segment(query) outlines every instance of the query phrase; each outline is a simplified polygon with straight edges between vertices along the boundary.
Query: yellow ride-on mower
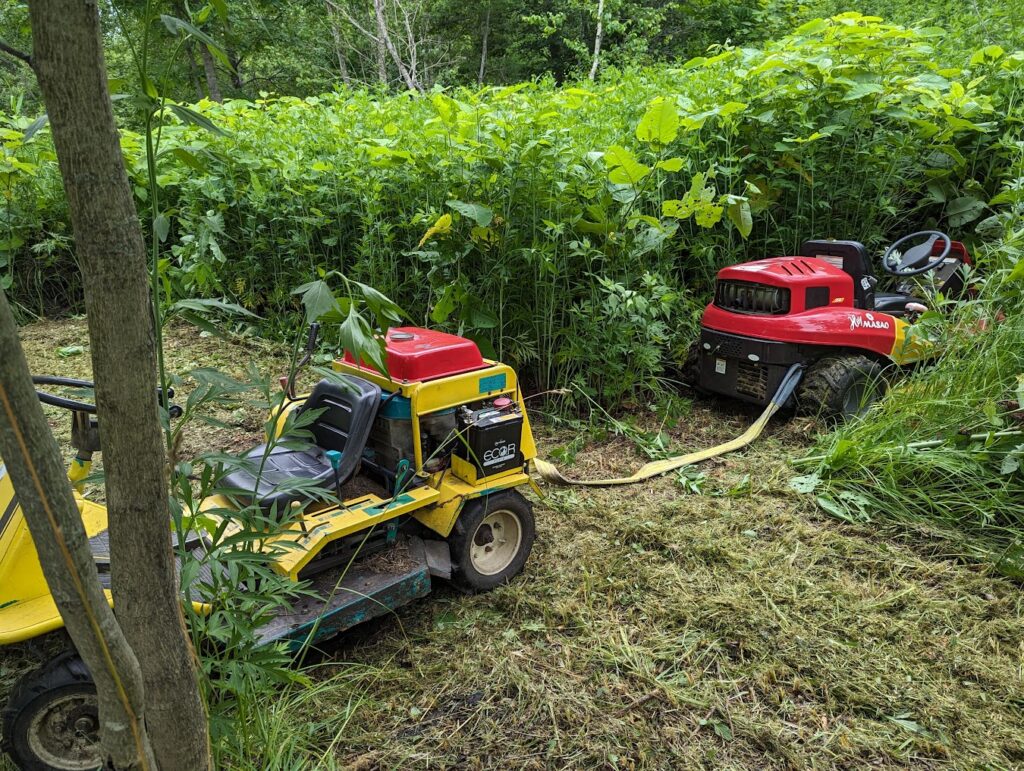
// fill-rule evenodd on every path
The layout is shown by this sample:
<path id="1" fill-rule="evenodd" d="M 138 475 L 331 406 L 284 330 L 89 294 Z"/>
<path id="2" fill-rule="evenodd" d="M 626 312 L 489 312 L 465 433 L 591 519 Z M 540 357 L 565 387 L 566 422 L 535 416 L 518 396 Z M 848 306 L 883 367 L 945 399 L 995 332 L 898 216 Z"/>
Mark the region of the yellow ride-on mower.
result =
<path id="1" fill-rule="evenodd" d="M 310 591 L 259 628 L 262 643 L 282 642 L 295 651 L 428 594 L 434 578 L 450 579 L 468 591 L 487 591 L 508 582 L 523 570 L 536 535 L 531 505 L 515 488 L 530 482 L 527 470 L 536 450 L 515 372 L 508 366 L 484 359 L 472 340 L 419 328 L 394 328 L 386 336 L 386 375 L 346 355 L 334 363 L 335 376 L 321 380 L 306 397 L 288 398 L 274 419 L 275 435 L 247 453 L 225 474 L 218 494 L 206 498 L 192 515 L 221 523 L 229 535 L 237 526 L 231 513 L 256 509 L 277 525 L 262 544 L 267 562 L 279 575 L 304 585 Z M 2 746 L 22 769 L 85 770 L 100 766 L 97 701 L 89 672 L 72 649 L 24 677 L 14 688 L 2 713 Z M 9 476 L 0 464 L 0 645 L 23 642 L 60 628 L 64 625 L 48 588 Z M 93 453 L 100 450 L 99 423 L 94 405 L 40 391 L 41 401 L 71 411 L 75 456 L 69 474 L 78 489 L 89 472 Z M 101 583 L 110 586 L 106 508 L 76 494 Z M 210 540 L 201 527 L 187 534 L 178 549 L 200 554 Z M 91 383 L 60 378 L 37 378 L 38 385 L 91 389 Z M 395 559 L 379 557 L 383 550 L 395 550 Z M 194 608 L 205 610 L 193 590 Z"/>

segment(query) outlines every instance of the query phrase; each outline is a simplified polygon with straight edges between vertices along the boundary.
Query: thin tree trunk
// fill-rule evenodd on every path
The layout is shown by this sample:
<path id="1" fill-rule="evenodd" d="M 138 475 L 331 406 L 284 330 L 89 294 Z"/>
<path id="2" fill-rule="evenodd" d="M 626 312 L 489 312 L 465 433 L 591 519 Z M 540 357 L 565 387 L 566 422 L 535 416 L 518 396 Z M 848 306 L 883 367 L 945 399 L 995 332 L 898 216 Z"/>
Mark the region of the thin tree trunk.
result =
<path id="1" fill-rule="evenodd" d="M 191 39 L 186 42 L 185 51 L 188 62 L 189 72 L 189 79 L 197 95 L 196 97 L 197 101 L 202 99 L 205 95 L 199 75 L 195 59 L 195 50 Z"/>
<path id="2" fill-rule="evenodd" d="M 198 664 L 185 627 L 172 550 L 165 459 L 156 392 L 156 358 L 145 249 L 108 94 L 96 0 L 30 0 L 36 71 L 48 114 L 70 212 L 77 255 L 82 266 L 98 414 L 102 424 L 113 590 L 118 620 L 142 670 L 148 730 L 157 762 L 162 769 L 210 769 L 211 763 L 206 712 L 198 686 Z"/>
<path id="3" fill-rule="evenodd" d="M 378 80 L 383 85 L 387 85 L 388 81 L 387 64 L 387 51 L 383 33 L 386 32 L 383 15 L 375 15 L 378 33 L 375 39 L 375 45 L 376 61 L 378 73 Z"/>
<path id="4" fill-rule="evenodd" d="M 215 66 L 212 55 L 206 45 L 200 45 L 201 55 L 203 62 L 208 93 L 210 99 L 216 102 L 223 102 Z"/>
<path id="5" fill-rule="evenodd" d="M 343 45 L 341 31 L 339 27 L 330 3 L 327 3 L 326 8 L 328 16 L 328 22 L 330 27 L 336 55 L 338 63 L 339 72 L 343 82 L 347 84 L 351 84 L 351 78 L 348 69 L 345 51 Z"/>
<path id="6" fill-rule="evenodd" d="M 242 73 L 242 68 L 243 56 L 238 56 L 230 49 L 226 49 L 225 54 L 231 66 L 230 79 L 233 86 L 240 91 L 244 90 L 245 82 Z"/>
<path id="7" fill-rule="evenodd" d="M 4 293 L 0 290 L 0 452 L 11 475 L 49 587 L 73 641 L 96 684 L 101 721 L 101 743 L 114 769 L 155 769 L 155 763 L 145 726 L 143 683 L 140 668 L 102 592 L 85 530 L 55 441 L 31 383 L 28 367 L 18 339 L 17 328 Z"/>
<path id="8" fill-rule="evenodd" d="M 598 70 L 601 47 L 603 35 L 603 22 L 604 0 L 598 0 L 597 17 L 597 23 L 593 53 L 593 57 L 592 66 L 589 73 L 589 79 L 594 82 Z"/>
<path id="9" fill-rule="evenodd" d="M 491 6 L 488 3 L 483 25 L 480 63 L 478 77 L 478 86 L 482 86 L 484 81 L 487 58 L 488 50 L 488 42 L 490 27 Z"/>
<path id="10" fill-rule="evenodd" d="M 421 90 L 413 74 L 404 64 L 390 36 L 384 14 L 383 0 L 373 0 L 378 32 L 378 38 L 382 41 L 396 66 L 403 81 L 410 90 Z"/>

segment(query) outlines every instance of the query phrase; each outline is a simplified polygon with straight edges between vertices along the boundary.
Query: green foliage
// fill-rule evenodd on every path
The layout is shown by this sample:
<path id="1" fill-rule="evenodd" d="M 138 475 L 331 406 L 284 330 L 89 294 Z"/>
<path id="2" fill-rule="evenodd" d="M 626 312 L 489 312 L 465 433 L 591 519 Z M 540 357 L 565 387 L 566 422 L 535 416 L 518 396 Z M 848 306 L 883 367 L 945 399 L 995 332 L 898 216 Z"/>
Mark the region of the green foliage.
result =
<path id="1" fill-rule="evenodd" d="M 601 344 L 580 340 L 580 308 L 604 314 L 609 284 L 636 291 L 648 273 L 677 298 L 644 341 L 665 352 L 684 346 L 700 299 L 720 265 L 772 253 L 791 253 L 809 236 L 853 237 L 875 246 L 904 231 L 935 224 L 960 234 L 984 219 L 1008 163 L 998 138 L 1013 128 L 1014 80 L 1020 76 L 1022 56 L 991 48 L 947 62 L 935 58 L 936 29 L 910 30 L 849 14 L 810 23 L 762 49 L 721 47 L 682 66 L 622 75 L 601 84 L 556 89 L 544 84 L 393 96 L 351 89 L 317 97 L 170 105 L 163 113 L 156 175 L 162 211 L 153 216 L 161 246 L 159 277 L 166 299 L 218 298 L 257 314 L 270 334 L 292 330 L 304 308 L 292 289 L 336 272 L 391 296 L 419 322 L 471 335 L 496 355 L 518 366 L 540 388 L 558 387 L 581 377 L 604 383 L 626 383 Z M 58 178 L 44 127 L 28 141 L 19 138 L 30 120 L 3 117 L 5 153 L 34 168 L 7 172 L 7 206 L 0 216 L 18 301 L 33 310 L 46 308 L 50 276 L 74 276 Z M 142 211 L 149 205 L 143 137 L 124 129 L 121 138 Z M 645 363 L 634 383 L 647 389 L 654 371 Z M 61 286 L 62 300 L 78 289 Z M 43 256 L 28 248 L 47 243 Z M 602 399 L 618 398 L 618 384 Z"/>
<path id="2" fill-rule="evenodd" d="M 599 291 L 594 298 L 581 301 L 570 309 L 571 333 L 557 360 L 573 378 L 582 392 L 616 405 L 623 399 L 639 392 L 659 390 L 657 380 L 661 374 L 666 351 L 674 336 L 670 323 L 683 299 L 657 276 L 646 273 L 639 278 L 635 289 L 602 277 L 597 278 Z M 602 366 L 597 368 L 592 365 L 595 351 L 601 351 L 604 358 Z"/>
<path id="3" fill-rule="evenodd" d="M 1010 172 L 1001 192 L 991 200 L 998 210 L 979 225 L 979 230 L 998 237 L 977 254 L 979 295 L 944 314 L 933 311 L 923 314 L 915 329 L 945 349 L 936 366 L 922 369 L 898 385 L 866 419 L 849 424 L 821 439 L 811 461 L 800 464 L 813 472 L 792 480 L 798 492 L 815 495 L 821 508 L 842 519 L 868 521 L 886 518 L 929 522 L 958 532 L 966 550 L 992 558 L 1005 573 L 1024 577 L 1024 477 L 1021 460 L 1024 449 L 1024 224 L 1024 146 L 1015 132 L 1006 136 L 996 149 L 1010 157 Z"/>

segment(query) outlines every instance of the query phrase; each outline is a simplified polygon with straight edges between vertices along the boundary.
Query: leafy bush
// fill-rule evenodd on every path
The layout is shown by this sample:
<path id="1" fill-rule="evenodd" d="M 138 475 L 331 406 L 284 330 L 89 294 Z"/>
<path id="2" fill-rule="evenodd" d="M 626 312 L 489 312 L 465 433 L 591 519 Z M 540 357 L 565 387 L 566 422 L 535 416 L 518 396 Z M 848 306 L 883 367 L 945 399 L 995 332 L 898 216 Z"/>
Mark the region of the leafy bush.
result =
<path id="1" fill-rule="evenodd" d="M 678 302 L 652 327 L 627 333 L 660 350 L 683 348 L 699 298 L 723 263 L 795 250 L 808 236 L 853 237 L 875 246 L 901 231 L 939 224 L 959 233 L 983 215 L 1005 169 L 1006 156 L 990 150 L 1007 125 L 1009 82 L 1019 76 L 1024 58 L 993 47 L 958 67 L 935 59 L 936 30 L 909 30 L 851 14 L 805 24 L 791 35 L 757 49 L 722 47 L 681 67 L 622 74 L 596 86 L 555 89 L 543 83 L 412 96 L 347 90 L 308 99 L 266 97 L 255 102 L 202 103 L 164 124 L 159 147 L 163 286 L 167 299 L 221 297 L 259 314 L 272 335 L 295 324 L 299 304 L 291 289 L 335 270 L 377 288 L 414 313 L 414 320 L 468 333 L 544 389 L 581 377 L 616 398 L 623 388 L 650 388 L 656 365 L 629 376 L 607 355 L 606 336 L 579 336 L 582 309 L 605 321 L 608 281 L 634 291 L 644 275 L 657 275 Z M 77 286 L 54 276 L 75 276 L 57 173 L 45 129 L 25 141 L 26 117 L 3 117 L 5 168 L 0 180 L 8 204 L 0 214 L 1 252 L 16 301 L 34 312 L 75 304 Z M 140 136 L 124 130 L 123 146 L 145 210 L 145 156 Z"/>
<path id="2" fill-rule="evenodd" d="M 598 276 L 599 296 L 585 300 L 571 308 L 570 316 L 573 333 L 559 355 L 559 362 L 585 393 L 594 397 L 603 396 L 609 403 L 642 391 L 656 391 L 668 345 L 673 337 L 672 323 L 682 299 L 656 275 L 644 274 L 639 280 L 637 289 Z M 605 359 L 599 371 L 589 371 L 594 350 L 603 350 Z M 573 375 L 573 365 L 580 369 Z"/>
<path id="3" fill-rule="evenodd" d="M 897 386 L 863 421 L 856 421 L 821 439 L 809 462 L 802 463 L 812 472 L 794 481 L 798 489 L 815 493 L 822 508 L 840 518 L 867 521 L 888 518 L 929 522 L 960 532 L 965 549 L 993 558 L 1004 572 L 1024 577 L 1024 344 L 1024 145 L 1014 133 L 1000 142 L 1000 150 L 1012 157 L 1011 176 L 993 202 L 1003 208 L 981 223 L 978 229 L 1002 236 L 980 251 L 976 274 L 980 295 L 950 310 L 948 316 L 934 310 L 922 315 L 916 331 L 930 337 L 945 350 L 935 366 L 924 368 Z"/>

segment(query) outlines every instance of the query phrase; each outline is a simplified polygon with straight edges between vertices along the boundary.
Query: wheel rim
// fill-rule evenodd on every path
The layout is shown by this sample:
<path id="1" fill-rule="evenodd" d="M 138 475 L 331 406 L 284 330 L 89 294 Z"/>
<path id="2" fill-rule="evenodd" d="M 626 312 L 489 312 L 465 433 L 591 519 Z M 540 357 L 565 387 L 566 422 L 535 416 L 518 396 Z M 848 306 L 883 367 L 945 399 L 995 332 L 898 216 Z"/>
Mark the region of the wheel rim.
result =
<path id="1" fill-rule="evenodd" d="M 79 692 L 62 695 L 49 703 L 33 717 L 29 727 L 28 740 L 32 752 L 49 766 L 62 771 L 85 771 L 98 768 L 103 762 L 99 739 L 98 701 L 95 694 Z"/>
<path id="2" fill-rule="evenodd" d="M 522 541 L 522 527 L 519 517 L 513 512 L 504 509 L 490 512 L 479 524 L 473 536 L 470 549 L 470 556 L 473 568 L 482 575 L 495 575 L 506 569 L 514 560 L 520 549 Z"/>
<path id="3" fill-rule="evenodd" d="M 863 416 L 877 399 L 877 389 L 872 387 L 864 379 L 859 379 L 846 390 L 844 397 L 844 413 L 853 416 Z"/>

